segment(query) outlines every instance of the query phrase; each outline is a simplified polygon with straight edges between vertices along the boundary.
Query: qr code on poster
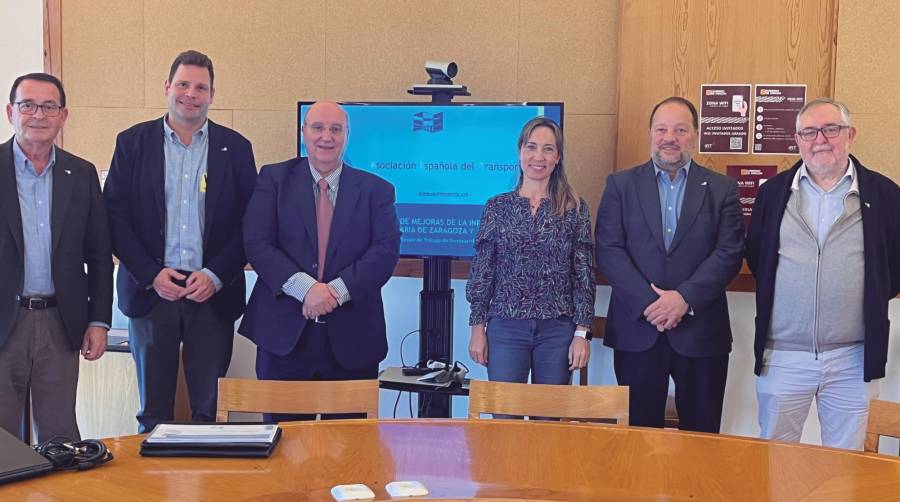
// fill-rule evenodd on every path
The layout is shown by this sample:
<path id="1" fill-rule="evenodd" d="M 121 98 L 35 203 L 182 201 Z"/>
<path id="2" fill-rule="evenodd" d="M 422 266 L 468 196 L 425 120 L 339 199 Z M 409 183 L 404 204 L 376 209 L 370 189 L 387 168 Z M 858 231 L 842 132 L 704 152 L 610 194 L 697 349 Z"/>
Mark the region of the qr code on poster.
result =
<path id="1" fill-rule="evenodd" d="M 730 139 L 730 149 L 733 150 L 743 150 L 743 138 L 741 137 L 733 137 L 731 138 Z"/>

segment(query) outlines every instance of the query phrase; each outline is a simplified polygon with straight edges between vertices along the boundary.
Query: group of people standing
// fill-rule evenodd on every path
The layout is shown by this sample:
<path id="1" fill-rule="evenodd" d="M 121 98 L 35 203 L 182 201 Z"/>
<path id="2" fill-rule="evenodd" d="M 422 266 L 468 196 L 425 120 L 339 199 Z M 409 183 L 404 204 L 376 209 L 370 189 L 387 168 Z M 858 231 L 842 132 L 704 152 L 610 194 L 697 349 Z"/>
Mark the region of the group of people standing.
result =
<path id="1" fill-rule="evenodd" d="M 0 252 L 0 398 L 0 427 L 24 436 L 26 396 L 30 390 L 35 437 L 39 442 L 58 436 L 79 440 L 75 403 L 80 351 L 88 361 L 99 358 L 105 350 L 112 316 L 113 254 L 119 260 L 116 281 L 119 308 L 128 318 L 129 341 L 136 368 L 141 403 L 137 418 L 140 433 L 173 419 L 178 367 L 182 360 L 193 421 L 214 421 L 218 378 L 225 376 L 231 361 L 235 321 L 243 315 L 238 331 L 257 344 L 256 372 L 260 379 L 326 380 L 375 378 L 387 345 L 381 290 L 392 274 L 399 257 L 400 234 L 393 187 L 386 181 L 342 163 L 349 129 L 346 112 L 332 101 L 312 105 L 301 128 L 309 156 L 263 167 L 258 174 L 251 143 L 238 132 L 207 119 L 215 95 L 213 62 L 203 53 L 187 51 L 176 56 L 164 85 L 168 109 L 164 117 L 134 125 L 119 134 L 102 193 L 95 166 L 53 145 L 68 116 L 64 87 L 56 77 L 42 73 L 26 74 L 14 81 L 6 111 L 16 133 L 0 150 Z M 247 303 L 244 269 L 249 261 L 259 277 Z M 274 421 L 304 417 L 273 416 Z"/>
<path id="2" fill-rule="evenodd" d="M 113 254 L 120 260 L 116 283 L 120 309 L 129 319 L 129 338 L 136 365 L 141 404 L 137 417 L 140 432 L 172 419 L 179 359 L 183 361 L 193 421 L 214 420 L 217 378 L 224 376 L 230 363 L 235 321 L 243 315 L 238 331 L 257 344 L 256 369 L 259 379 L 308 380 L 372 379 L 388 351 L 381 290 L 399 261 L 400 232 L 392 184 L 342 162 L 350 127 L 345 110 L 332 101 L 311 106 L 301 126 L 308 156 L 257 168 L 250 142 L 235 131 L 210 121 L 206 115 L 215 95 L 213 62 L 198 51 L 185 51 L 174 60 L 164 86 L 168 113 L 120 132 L 102 192 L 93 165 L 53 145 L 69 114 L 61 81 L 44 73 L 27 74 L 14 81 L 6 111 L 16 133 L 0 150 L 0 334 L 0 428 L 21 432 L 25 397 L 30 388 L 37 439 L 80 437 L 74 414 L 79 351 L 89 361 L 102 356 L 112 315 Z M 887 302 L 900 291 L 900 189 L 889 179 L 867 169 L 848 153 L 856 133 L 844 104 L 824 99 L 808 103 L 796 118 L 801 161 L 762 186 L 746 243 L 735 181 L 692 161 L 699 120 L 691 102 L 674 96 L 659 103 L 649 115 L 650 162 L 609 176 L 591 236 L 590 210 L 565 177 L 563 132 L 555 121 L 541 116 L 526 123 L 518 140 L 520 174 L 515 188 L 486 202 L 466 293 L 471 306 L 470 357 L 487 367 L 490 380 L 564 384 L 589 361 L 595 298 L 595 264 L 613 287 L 604 342 L 613 349 L 617 381 L 629 386 L 631 424 L 662 427 L 669 377 L 673 377 L 681 429 L 718 432 L 732 338 L 725 290 L 746 257 L 758 281 L 756 343 L 760 422 L 764 437 L 797 441 L 812 398 L 817 397 L 825 445 L 861 447 L 869 398 L 878 391 L 870 382 L 884 376 L 888 338 Z M 247 304 L 243 269 L 249 261 L 259 277 Z M 274 415 L 271 420 L 302 419 L 295 415 Z"/>
<path id="3" fill-rule="evenodd" d="M 649 114 L 650 161 L 608 176 L 591 240 L 588 210 L 565 179 L 562 129 L 552 121 L 541 117 L 527 123 L 519 140 L 520 172 L 517 188 L 488 200 L 481 222 L 466 295 L 471 307 L 470 356 L 487 367 L 490 380 L 558 384 L 570 383 L 571 371 L 587 364 L 595 291 L 591 257 L 612 288 L 603 343 L 613 349 L 617 383 L 628 386 L 630 425 L 663 427 L 670 376 L 675 385 L 675 400 L 680 429 L 716 433 L 720 428 L 732 338 L 726 290 L 746 259 L 757 281 L 754 349 L 761 437 L 798 442 L 813 399 L 817 402 L 824 446 L 862 449 L 870 400 L 878 396 L 878 379 L 885 376 L 889 335 L 888 302 L 900 292 L 900 190 L 895 182 L 863 166 L 849 151 L 856 134 L 846 105 L 830 99 L 816 99 L 805 105 L 796 118 L 796 139 L 802 159 L 761 186 L 746 239 L 736 181 L 699 165 L 691 158 L 698 141 L 698 114 L 691 101 L 673 96 L 658 103 Z"/>

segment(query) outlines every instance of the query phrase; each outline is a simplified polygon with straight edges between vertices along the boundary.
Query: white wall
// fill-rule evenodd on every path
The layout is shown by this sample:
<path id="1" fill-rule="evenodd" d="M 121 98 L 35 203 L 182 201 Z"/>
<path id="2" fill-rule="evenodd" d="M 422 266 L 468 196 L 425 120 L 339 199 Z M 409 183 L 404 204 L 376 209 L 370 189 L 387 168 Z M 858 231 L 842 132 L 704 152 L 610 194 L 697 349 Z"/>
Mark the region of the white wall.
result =
<path id="1" fill-rule="evenodd" d="M 43 39 L 42 2 L 38 0 L 0 0 L 0 19 L 4 20 L 3 27 L 0 32 L 0 66 L 0 100 L 5 105 L 8 101 L 8 92 L 16 77 L 26 73 L 43 71 Z M 14 132 L 6 118 L 5 106 L 0 121 L 0 142 L 5 142 Z"/>

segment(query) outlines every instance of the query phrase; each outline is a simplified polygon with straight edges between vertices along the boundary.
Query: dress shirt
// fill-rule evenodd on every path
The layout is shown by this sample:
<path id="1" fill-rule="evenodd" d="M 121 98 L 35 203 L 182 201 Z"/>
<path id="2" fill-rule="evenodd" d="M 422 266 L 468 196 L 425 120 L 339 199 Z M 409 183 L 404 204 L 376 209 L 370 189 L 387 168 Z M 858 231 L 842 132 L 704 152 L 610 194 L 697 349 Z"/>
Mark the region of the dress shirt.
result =
<path id="1" fill-rule="evenodd" d="M 22 292 L 24 296 L 54 296 L 55 290 L 51 275 L 51 225 L 53 170 L 56 160 L 55 147 L 51 147 L 49 163 L 41 173 L 37 174 L 34 164 L 27 158 L 17 141 L 13 141 L 13 152 L 18 196 L 23 229 L 24 257 L 24 286 Z"/>
<path id="2" fill-rule="evenodd" d="M 686 164 L 677 170 L 675 180 L 670 179 L 668 172 L 661 170 L 654 164 L 659 194 L 665 246 L 668 251 L 677 228 L 677 224 L 682 209 L 687 178 L 692 161 L 688 160 Z"/>
<path id="3" fill-rule="evenodd" d="M 54 167 L 56 162 L 56 154 L 55 147 L 51 147 L 50 161 L 39 176 L 34 165 L 26 156 L 17 141 L 13 141 L 13 154 L 19 203 L 23 229 L 23 240 L 25 252 L 24 261 L 24 283 L 22 295 L 27 297 L 34 296 L 51 297 L 55 295 L 55 288 L 52 278 L 51 251 L 52 235 L 51 221 Z M 109 329 L 108 323 L 97 321 L 90 321 L 88 326 L 97 326 Z"/>
<path id="4" fill-rule="evenodd" d="M 312 286 L 318 283 L 317 279 L 304 272 L 297 272 L 284 283 L 282 290 L 287 294 L 302 302 Z M 328 197 L 333 207 L 336 207 L 339 184 L 343 163 L 333 171 L 325 178 L 328 185 Z M 339 305 L 342 305 L 351 299 L 349 291 L 342 278 L 338 277 L 327 283 L 335 288 L 339 296 L 337 300 Z M 319 192 L 318 182 L 324 177 L 314 168 L 312 160 L 308 159 L 309 167 L 313 180 L 313 193 L 314 199 L 318 198 Z"/>
<path id="5" fill-rule="evenodd" d="M 846 197 L 859 197 L 858 185 L 852 160 L 848 160 L 848 166 L 843 178 L 829 190 L 825 191 L 812 180 L 805 164 L 800 166 L 792 186 L 792 191 L 800 195 L 800 208 L 803 219 L 817 237 L 820 247 L 824 244 L 833 225 L 844 213 Z"/>
<path id="6" fill-rule="evenodd" d="M 167 117 L 163 120 L 164 130 L 166 231 L 165 240 L 165 267 L 186 271 L 194 271 L 201 270 L 211 278 L 217 292 L 223 287 L 221 280 L 211 271 L 203 266 L 203 234 L 207 180 L 208 136 L 208 120 L 199 130 L 194 133 L 190 145 L 184 145 L 177 133 L 169 126 Z"/>

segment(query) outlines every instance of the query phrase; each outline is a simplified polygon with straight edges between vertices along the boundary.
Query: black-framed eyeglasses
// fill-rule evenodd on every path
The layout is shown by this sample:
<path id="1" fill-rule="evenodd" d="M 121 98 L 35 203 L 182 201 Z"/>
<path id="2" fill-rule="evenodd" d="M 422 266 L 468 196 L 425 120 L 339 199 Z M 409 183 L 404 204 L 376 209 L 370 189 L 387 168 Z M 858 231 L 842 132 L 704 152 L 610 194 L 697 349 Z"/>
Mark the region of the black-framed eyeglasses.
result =
<path id="1" fill-rule="evenodd" d="M 804 141 L 814 141 L 820 132 L 821 132 L 824 137 L 829 139 L 838 137 L 843 129 L 848 129 L 851 127 L 847 125 L 840 125 L 833 124 L 818 128 L 805 128 L 797 131 L 797 135 Z"/>
<path id="2" fill-rule="evenodd" d="M 33 115 L 37 113 L 38 108 L 42 109 L 45 116 L 54 117 L 59 115 L 63 107 L 56 103 L 51 101 L 45 102 L 39 105 L 32 101 L 21 101 L 13 103 L 18 106 L 20 113 L 27 115 Z"/>

